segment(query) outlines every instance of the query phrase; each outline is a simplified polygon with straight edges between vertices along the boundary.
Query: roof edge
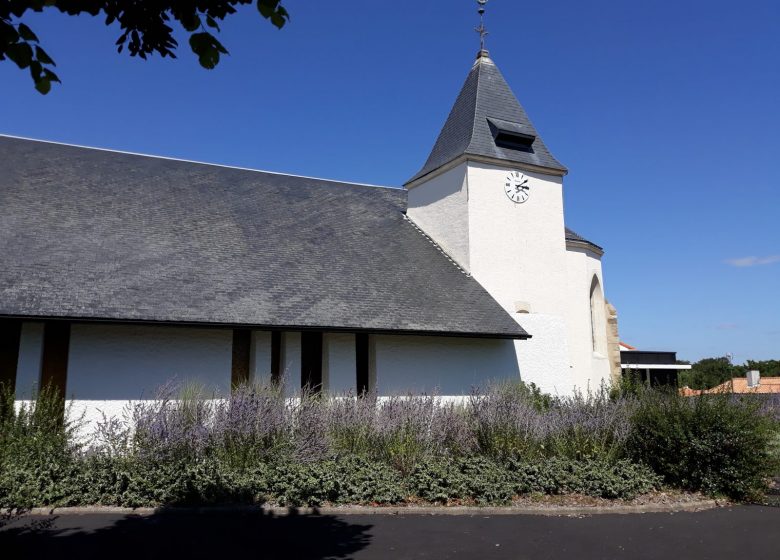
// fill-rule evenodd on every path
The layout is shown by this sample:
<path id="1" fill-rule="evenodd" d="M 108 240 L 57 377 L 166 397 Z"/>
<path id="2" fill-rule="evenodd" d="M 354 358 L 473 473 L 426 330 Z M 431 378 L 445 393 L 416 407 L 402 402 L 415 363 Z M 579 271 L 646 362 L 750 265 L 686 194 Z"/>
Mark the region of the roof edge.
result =
<path id="1" fill-rule="evenodd" d="M 8 138 L 70 147 L 91 150 L 164 160 L 230 169 L 275 175 L 330 182 L 356 186 L 394 190 L 399 190 L 403 187 L 395 187 L 348 181 L 273 171 L 223 164 L 165 156 L 105 148 L 48 140 L 27 137 L 8 134 L 0 133 L 0 138 Z"/>
<path id="2" fill-rule="evenodd" d="M 342 333 L 349 332 L 357 332 L 373 334 L 431 336 L 470 338 L 502 339 L 523 340 L 533 338 L 518 324 L 518 329 L 523 333 L 504 333 L 453 331 L 442 331 L 403 329 L 379 329 L 369 328 L 319 325 L 315 326 L 307 325 L 286 325 L 220 322 L 192 321 L 174 321 L 116 318 L 81 317 L 77 316 L 17 315 L 0 314 L 0 318 L 9 319 L 17 319 L 27 321 L 67 321 L 77 323 L 97 323 L 135 325 L 149 325 L 179 327 L 193 327 L 226 329 L 239 327 L 258 330 L 317 331 Z"/>
<path id="3" fill-rule="evenodd" d="M 403 188 L 413 188 L 425 181 L 429 180 L 459 165 L 465 161 L 472 161 L 494 165 L 501 167 L 513 167 L 518 169 L 560 177 L 565 177 L 568 173 L 568 169 L 564 168 L 554 168 L 519 162 L 497 158 L 493 158 L 474 153 L 464 152 L 464 153 L 444 164 L 418 177 L 414 177 L 403 184 Z"/>

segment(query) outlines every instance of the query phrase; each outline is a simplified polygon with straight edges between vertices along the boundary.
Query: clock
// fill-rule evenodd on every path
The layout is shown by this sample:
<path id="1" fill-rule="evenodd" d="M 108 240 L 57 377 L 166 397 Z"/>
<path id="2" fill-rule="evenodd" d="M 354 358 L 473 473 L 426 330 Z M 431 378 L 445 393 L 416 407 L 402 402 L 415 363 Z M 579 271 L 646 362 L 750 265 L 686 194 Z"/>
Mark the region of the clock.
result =
<path id="1" fill-rule="evenodd" d="M 529 179 L 525 175 L 518 171 L 510 171 L 506 177 L 504 190 L 508 198 L 515 203 L 522 203 L 528 200 L 529 196 Z"/>

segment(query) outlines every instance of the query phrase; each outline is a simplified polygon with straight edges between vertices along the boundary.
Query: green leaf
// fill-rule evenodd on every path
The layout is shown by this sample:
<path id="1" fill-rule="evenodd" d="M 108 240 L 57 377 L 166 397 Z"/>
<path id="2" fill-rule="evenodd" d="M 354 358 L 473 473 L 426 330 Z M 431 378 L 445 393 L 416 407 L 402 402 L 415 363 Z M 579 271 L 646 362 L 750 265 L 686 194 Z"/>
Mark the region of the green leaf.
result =
<path id="1" fill-rule="evenodd" d="M 182 17 L 180 21 L 185 30 L 191 32 L 197 30 L 201 26 L 201 22 L 200 18 L 197 14 L 193 13 L 194 14 L 188 14 Z"/>
<path id="2" fill-rule="evenodd" d="M 48 94 L 51 88 L 51 82 L 47 77 L 42 77 L 35 81 L 35 89 L 44 95 Z"/>
<path id="3" fill-rule="evenodd" d="M 50 80 L 52 82 L 62 83 L 61 82 L 61 81 L 58 76 L 58 75 L 51 71 L 51 70 L 44 68 L 43 71 L 44 76 Z"/>
<path id="4" fill-rule="evenodd" d="M 40 46 L 36 46 L 35 49 L 36 58 L 42 63 L 45 64 L 56 66 L 56 64 L 49 56 Z"/>
<path id="5" fill-rule="evenodd" d="M 18 32 L 22 39 L 26 40 L 24 41 L 38 42 L 38 38 L 32 31 L 29 27 L 22 23 L 18 23 Z"/>
<path id="6" fill-rule="evenodd" d="M 213 69 L 219 62 L 220 56 L 220 52 L 227 53 L 223 46 L 210 34 L 206 32 L 200 32 L 190 36 L 189 42 L 194 53 L 198 56 L 201 66 L 208 69 Z"/>
<path id="7" fill-rule="evenodd" d="M 273 25 L 280 29 L 284 26 L 289 17 L 288 13 L 284 7 L 280 5 L 280 0 L 258 0 L 257 5 L 258 10 L 263 17 L 270 20 Z"/>
<path id="8" fill-rule="evenodd" d="M 19 42 L 21 43 L 10 44 L 6 49 L 6 54 L 10 60 L 16 63 L 19 68 L 23 69 L 28 67 L 33 59 L 33 51 L 29 44 Z"/>
<path id="9" fill-rule="evenodd" d="M 220 31 L 219 25 L 217 23 L 212 17 L 207 15 L 206 18 L 206 22 L 208 26 L 217 29 L 217 31 Z"/>

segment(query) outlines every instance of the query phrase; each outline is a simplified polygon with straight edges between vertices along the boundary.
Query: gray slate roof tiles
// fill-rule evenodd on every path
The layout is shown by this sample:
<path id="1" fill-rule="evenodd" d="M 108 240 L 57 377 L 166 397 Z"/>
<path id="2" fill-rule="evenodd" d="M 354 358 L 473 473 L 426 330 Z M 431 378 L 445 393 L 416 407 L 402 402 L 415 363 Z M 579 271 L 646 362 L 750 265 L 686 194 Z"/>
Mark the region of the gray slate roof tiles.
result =
<path id="1" fill-rule="evenodd" d="M 113 152 L 0 136 L 0 316 L 59 317 L 109 320 L 192 323 L 522 338 L 528 335 L 476 281 L 463 273 L 405 218 L 406 191 Z"/>
<path id="2" fill-rule="evenodd" d="M 424 166 L 407 183 L 411 183 L 463 155 L 483 156 L 512 162 L 529 164 L 565 173 L 566 169 L 549 151 L 496 65 L 486 54 L 480 53 L 465 82 Z M 488 121 L 489 117 L 495 121 L 504 121 L 511 124 L 511 130 L 535 136 L 530 152 L 496 146 Z"/>
<path id="3" fill-rule="evenodd" d="M 603 248 L 593 242 L 586 239 L 567 227 L 565 230 L 565 239 L 571 241 L 575 241 L 588 244 L 600 250 L 603 250 Z"/>

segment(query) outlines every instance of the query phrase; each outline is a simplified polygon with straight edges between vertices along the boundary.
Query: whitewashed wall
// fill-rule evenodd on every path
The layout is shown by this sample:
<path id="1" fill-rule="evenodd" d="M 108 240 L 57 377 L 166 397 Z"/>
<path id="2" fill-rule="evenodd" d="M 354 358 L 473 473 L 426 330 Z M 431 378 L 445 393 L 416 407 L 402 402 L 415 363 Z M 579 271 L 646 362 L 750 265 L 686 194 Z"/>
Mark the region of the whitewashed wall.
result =
<path id="1" fill-rule="evenodd" d="M 66 388 L 67 406 L 71 418 L 83 418 L 87 428 L 105 416 L 121 415 L 125 407 L 133 400 L 154 398 L 157 389 L 170 380 L 203 387 L 206 391 L 224 394 L 229 390 L 230 380 L 232 334 L 230 330 L 151 326 L 96 324 L 72 324 Z M 17 375 L 17 399 L 28 399 L 39 381 L 43 334 L 43 323 L 27 322 L 23 324 Z"/>
<path id="2" fill-rule="evenodd" d="M 71 333 L 66 394 L 81 399 L 133 399 L 154 397 L 154 389 L 166 380 L 173 379 L 185 384 L 199 384 L 208 391 L 225 393 L 230 387 L 232 332 L 226 329 L 206 329 L 154 326 L 91 324 L 73 324 Z"/>
<path id="3" fill-rule="evenodd" d="M 581 390 L 598 389 L 602 382 L 608 383 L 610 379 L 608 355 L 594 351 L 591 330 L 590 290 L 594 277 L 598 279 L 600 291 L 604 289 L 600 256 L 593 252 L 582 248 L 568 248 L 567 255 L 568 289 L 567 296 L 568 305 L 567 326 L 569 345 L 569 359 L 572 367 L 573 381 Z M 603 305 L 594 310 L 602 315 L 601 325 L 604 337 L 606 337 L 606 311 Z"/>
<path id="4" fill-rule="evenodd" d="M 355 335 L 347 333 L 325 333 L 323 340 L 323 389 L 335 393 L 356 392 L 356 358 Z"/>
<path id="5" fill-rule="evenodd" d="M 410 190 L 408 194 L 408 215 L 423 231 L 437 242 L 447 254 L 465 270 L 469 271 L 469 227 L 467 165 L 463 163 Z"/>
<path id="6" fill-rule="evenodd" d="M 471 161 L 468 168 L 470 260 L 472 274 L 505 309 L 514 313 L 516 300 L 531 302 L 533 313 L 551 314 L 563 317 L 565 313 L 565 298 L 561 297 L 566 291 L 566 267 L 562 189 L 562 177 L 522 171 L 529 178 L 530 196 L 526 203 L 516 204 L 507 198 L 503 188 L 511 166 L 501 167 Z"/>
<path id="7" fill-rule="evenodd" d="M 228 329 L 206 329 L 157 326 L 94 324 L 72 324 L 66 391 L 71 418 L 84 418 L 87 432 L 104 416 L 120 416 L 132 401 L 154 398 L 159 387 L 173 379 L 184 384 L 196 384 L 218 396 L 227 394 L 230 386 L 232 332 Z M 473 387 L 484 387 L 492 381 L 521 379 L 514 340 L 396 335 L 375 335 L 371 337 L 372 384 L 381 396 L 412 392 L 455 396 L 469 394 Z M 323 342 L 323 388 L 333 393 L 354 392 L 356 383 L 355 336 L 347 333 L 326 333 Z M 42 343 L 42 323 L 24 323 L 23 328 L 17 382 L 19 399 L 28 399 L 39 378 Z M 299 332 L 287 332 L 282 334 L 282 365 L 290 396 L 300 387 L 301 339 Z M 258 331 L 253 333 L 253 352 L 252 373 L 255 381 L 270 380 L 270 332 Z"/>
<path id="8" fill-rule="evenodd" d="M 556 315 L 537 313 L 515 315 L 519 322 L 532 336 L 532 339 L 515 341 L 516 356 L 522 381 L 536 384 L 542 391 L 556 395 L 567 395 L 572 393 L 576 385 L 568 359 L 568 341 L 565 318 Z"/>
<path id="9" fill-rule="evenodd" d="M 378 335 L 374 338 L 376 362 L 376 390 L 381 396 L 409 392 L 418 393 L 423 392 L 444 395 L 468 395 L 473 387 L 483 387 L 492 380 L 519 380 L 520 376 L 513 340 L 390 335 Z"/>
<path id="10" fill-rule="evenodd" d="M 271 331 L 253 331 L 252 336 L 252 348 L 250 354 L 250 381 L 267 384 L 271 382 L 271 356 L 272 352 L 271 343 Z"/>

